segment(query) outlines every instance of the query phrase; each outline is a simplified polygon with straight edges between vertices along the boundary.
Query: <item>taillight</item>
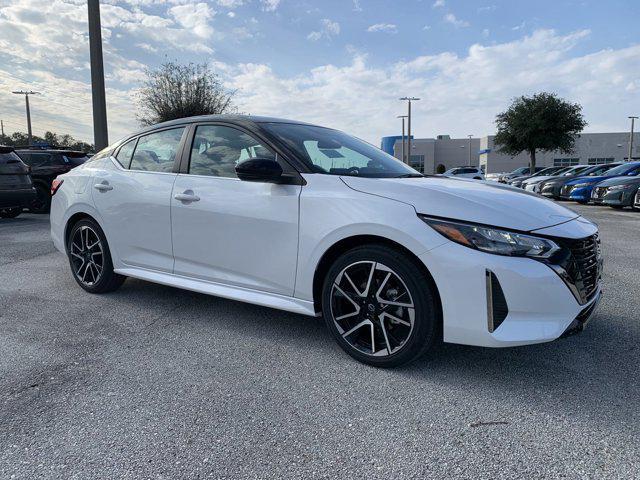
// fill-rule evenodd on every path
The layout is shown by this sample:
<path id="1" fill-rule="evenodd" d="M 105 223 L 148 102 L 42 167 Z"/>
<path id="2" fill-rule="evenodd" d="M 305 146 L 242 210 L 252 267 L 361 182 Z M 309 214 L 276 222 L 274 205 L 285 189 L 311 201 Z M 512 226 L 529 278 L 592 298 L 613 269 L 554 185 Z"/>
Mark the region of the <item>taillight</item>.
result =
<path id="1" fill-rule="evenodd" d="M 51 186 L 51 196 L 53 196 L 58 190 L 63 183 L 63 180 L 61 179 L 57 179 L 57 178 L 53 180 Z"/>

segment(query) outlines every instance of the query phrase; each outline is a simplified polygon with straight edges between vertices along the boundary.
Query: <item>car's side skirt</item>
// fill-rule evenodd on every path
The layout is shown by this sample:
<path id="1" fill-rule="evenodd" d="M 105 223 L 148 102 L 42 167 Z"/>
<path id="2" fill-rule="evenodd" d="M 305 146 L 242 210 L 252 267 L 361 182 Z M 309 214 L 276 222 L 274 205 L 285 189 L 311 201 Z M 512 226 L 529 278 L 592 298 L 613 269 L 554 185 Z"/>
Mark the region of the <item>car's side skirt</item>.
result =
<path id="1" fill-rule="evenodd" d="M 292 297 L 211 282 L 160 272 L 137 268 L 114 268 L 115 273 L 152 282 L 225 298 L 254 304 L 311 316 L 316 316 L 313 302 L 299 299 Z"/>

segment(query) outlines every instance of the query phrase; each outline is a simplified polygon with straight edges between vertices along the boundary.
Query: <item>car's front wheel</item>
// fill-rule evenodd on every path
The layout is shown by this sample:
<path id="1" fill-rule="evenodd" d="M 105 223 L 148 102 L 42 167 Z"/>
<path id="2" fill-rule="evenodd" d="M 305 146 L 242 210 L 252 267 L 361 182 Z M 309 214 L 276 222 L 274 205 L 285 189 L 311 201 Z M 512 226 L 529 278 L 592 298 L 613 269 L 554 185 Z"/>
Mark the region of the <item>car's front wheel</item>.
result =
<path id="1" fill-rule="evenodd" d="M 67 251 L 72 272 L 75 280 L 86 291 L 92 293 L 104 293 L 117 290 L 127 278 L 114 272 L 111 256 L 106 238 L 100 226 L 93 219 L 84 219 L 79 221 L 72 227 L 67 244 Z"/>
<path id="2" fill-rule="evenodd" d="M 32 213 L 36 213 L 40 214 L 45 213 L 49 213 L 51 204 L 51 197 L 49 188 L 45 185 L 41 183 L 35 184 L 36 193 L 36 197 L 30 202 L 29 207 L 29 211 Z"/>
<path id="3" fill-rule="evenodd" d="M 427 351 L 436 340 L 440 319 L 438 305 L 429 279 L 421 266 L 406 254 L 382 245 L 372 245 L 355 248 L 340 256 L 330 268 L 324 282 L 322 299 L 323 313 L 327 325 L 339 344 L 349 355 L 362 362 L 380 367 L 395 367 L 415 360 Z"/>

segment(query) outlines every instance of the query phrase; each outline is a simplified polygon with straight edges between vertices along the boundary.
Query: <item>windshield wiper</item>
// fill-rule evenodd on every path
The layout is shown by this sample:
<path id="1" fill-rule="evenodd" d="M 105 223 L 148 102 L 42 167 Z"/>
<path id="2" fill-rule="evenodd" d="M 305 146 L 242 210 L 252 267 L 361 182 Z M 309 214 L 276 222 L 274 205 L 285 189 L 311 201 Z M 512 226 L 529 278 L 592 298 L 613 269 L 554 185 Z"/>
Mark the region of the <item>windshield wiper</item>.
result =
<path id="1" fill-rule="evenodd" d="M 392 177 L 395 178 L 419 178 L 424 177 L 424 175 L 419 173 L 406 173 L 408 174 L 403 174 L 398 176 Z"/>

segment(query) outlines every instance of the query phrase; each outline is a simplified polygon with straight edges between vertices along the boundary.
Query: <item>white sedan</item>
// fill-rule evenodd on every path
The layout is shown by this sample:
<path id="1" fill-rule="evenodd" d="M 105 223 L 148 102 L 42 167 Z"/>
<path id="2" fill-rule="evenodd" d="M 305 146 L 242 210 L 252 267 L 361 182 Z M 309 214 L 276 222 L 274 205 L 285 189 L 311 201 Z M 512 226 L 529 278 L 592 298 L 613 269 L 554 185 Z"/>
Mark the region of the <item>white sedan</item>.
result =
<path id="1" fill-rule="evenodd" d="M 73 278 L 87 293 L 115 291 L 129 277 L 313 316 L 321 314 L 341 347 L 357 360 L 381 367 L 396 366 L 416 359 L 438 341 L 493 347 L 515 346 L 549 341 L 581 329 L 598 302 L 601 265 L 597 226 L 572 211 L 541 197 L 496 184 L 423 175 L 371 145 L 339 131 L 303 123 L 250 116 L 211 116 L 187 118 L 157 125 L 131 135 L 102 151 L 83 165 L 57 178 L 52 185 L 51 233 L 55 246 L 68 257 Z"/>
<path id="2" fill-rule="evenodd" d="M 448 170 L 443 173 L 443 176 L 461 178 L 468 178 L 476 180 L 484 180 L 485 178 L 483 171 L 477 167 L 468 166 L 464 167 L 456 167 Z"/>

